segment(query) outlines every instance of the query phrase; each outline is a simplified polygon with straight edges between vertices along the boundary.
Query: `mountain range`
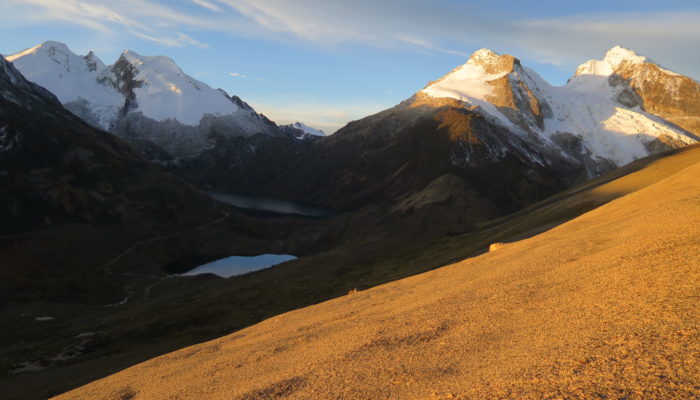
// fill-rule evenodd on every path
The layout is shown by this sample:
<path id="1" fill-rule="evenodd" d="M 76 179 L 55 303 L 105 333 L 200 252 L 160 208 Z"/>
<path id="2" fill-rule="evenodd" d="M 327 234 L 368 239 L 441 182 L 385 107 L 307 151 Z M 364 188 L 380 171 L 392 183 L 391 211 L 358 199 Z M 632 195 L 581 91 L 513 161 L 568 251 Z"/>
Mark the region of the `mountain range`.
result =
<path id="1" fill-rule="evenodd" d="M 249 154 L 245 159 L 220 158 L 216 164 L 222 167 L 193 177 L 192 181 L 208 186 L 246 192 L 257 192 L 314 203 L 341 210 L 357 210 L 369 206 L 385 205 L 379 215 L 410 221 L 418 226 L 443 226 L 456 231 L 469 230 L 474 223 L 507 214 L 561 190 L 646 156 L 697 142 L 699 132 L 694 124 L 700 114 L 700 108 L 693 105 L 700 86 L 696 81 L 674 73 L 629 50 L 617 47 L 610 50 L 602 60 L 585 62 L 565 86 L 553 87 L 513 56 L 496 54 L 488 50 L 479 50 L 464 64 L 392 108 L 348 124 L 329 137 L 295 148 L 288 146 Z"/>
<path id="2" fill-rule="evenodd" d="M 58 97 L 65 107 L 94 127 L 112 132 L 144 150 L 153 145 L 175 158 L 192 157 L 211 147 L 213 143 L 211 136 L 218 134 L 247 137 L 259 133 L 270 135 L 281 135 L 277 126 L 263 115 L 257 113 L 238 97 L 229 95 L 221 89 L 215 89 L 183 72 L 170 58 L 163 56 L 144 56 L 132 51 L 124 51 L 114 64 L 107 66 L 92 52 L 84 56 L 75 55 L 64 43 L 48 41 L 34 47 L 7 57 L 26 78 L 47 88 Z"/>
<path id="3" fill-rule="evenodd" d="M 11 398 L 37 398 L 59 393 L 160 354 L 238 330 L 279 314 L 350 293 L 338 301 L 352 321 L 373 323 L 350 341 L 352 325 L 330 333 L 348 345 L 337 349 L 338 364 L 314 357 L 317 368 L 302 377 L 293 374 L 301 366 L 285 357 L 302 360 L 303 342 L 314 346 L 327 325 L 339 323 L 327 304 L 281 317 L 289 327 L 264 340 L 270 321 L 220 343 L 249 350 L 232 369 L 247 382 L 234 390 L 240 398 L 313 397 L 308 387 L 324 387 L 324 397 L 337 392 L 317 383 L 327 379 L 342 390 L 345 377 L 362 375 L 367 363 L 354 365 L 354 357 L 382 366 L 388 359 L 374 356 L 388 349 L 412 357 L 413 343 L 429 346 L 471 332 L 465 319 L 442 323 L 408 309 L 388 315 L 376 304 L 401 304 L 404 290 L 424 300 L 425 309 L 439 312 L 449 297 L 410 282 L 434 279 L 441 288 L 458 279 L 452 288 L 466 304 L 490 304 L 493 323 L 505 327 L 501 312 L 511 306 L 545 323 L 551 317 L 505 299 L 514 291 L 537 302 L 545 298 L 566 303 L 565 296 L 544 296 L 556 287 L 581 298 L 596 292 L 602 301 L 619 302 L 632 266 L 645 262 L 644 246 L 660 249 L 664 237 L 638 237 L 645 229 L 668 234 L 674 243 L 691 243 L 693 224 L 681 216 L 697 187 L 689 180 L 696 168 L 700 135 L 700 84 L 620 46 L 578 67 L 566 85 L 553 87 L 515 57 L 481 49 L 466 62 L 389 109 L 349 123 L 331 136 L 298 122 L 279 126 L 240 99 L 188 76 L 169 58 L 124 51 L 113 65 L 106 65 L 92 52 L 79 57 L 61 43 L 49 41 L 0 60 L 0 273 L 0 322 L 17 328 L 0 333 L 0 368 L 0 390 Z M 174 276 L 218 257 L 273 253 L 294 254 L 298 260 L 231 279 Z M 425 376 L 447 382 L 479 357 L 460 352 L 465 364 L 440 366 L 424 374 L 411 370 L 375 379 L 420 382 L 419 390 L 371 391 L 375 384 L 344 392 L 346 396 L 429 395 Z M 170 396 L 129 372 L 67 395 L 77 397 Z M 314 217 L 257 211 L 219 201 L 235 195 L 292 202 L 325 210 Z M 597 226 L 615 243 L 627 240 L 641 256 L 588 260 L 586 253 L 564 253 L 565 243 L 583 242 L 593 252 L 607 251 Z M 465 264 L 479 271 L 451 275 L 460 265 L 359 294 L 362 290 L 482 254 L 491 242 L 519 242 Z M 534 287 L 531 279 L 489 286 L 494 274 L 547 274 L 563 256 L 567 261 L 561 277 Z M 602 282 L 593 262 L 626 267 L 609 287 L 580 286 L 578 278 Z M 201 371 L 185 360 L 211 361 L 204 355 L 221 350 L 215 343 L 173 355 L 186 371 Z M 366 306 L 391 320 L 385 333 L 378 318 L 357 319 Z M 59 319 L 37 330 L 35 315 L 51 309 Z M 318 312 L 322 321 L 308 327 L 293 318 Z M 564 348 L 586 338 L 563 328 Z M 623 202 L 631 212 L 614 203 L 565 223 L 611 201 L 637 191 Z M 494 344 L 521 343 L 505 328 Z M 202 397 L 210 380 L 204 379 L 186 393 Z M 581 353 L 562 351 L 563 361 L 576 364 Z M 673 229 L 652 224 L 652 215 L 679 226 Z M 673 258 L 672 271 L 687 275 L 681 259 Z M 602 314 L 596 323 L 620 322 L 614 314 Z M 542 233 L 560 224 L 561 239 Z M 133 370 L 151 377 L 153 363 Z M 655 196 L 670 203 L 673 211 L 652 202 Z M 549 382 L 554 375 L 539 370 L 534 376 Z M 518 359 L 530 359 L 531 354 L 510 348 Z M 600 347 L 616 337 L 601 333 Z M 644 279 L 658 283 L 658 275 L 650 272 Z M 665 370 L 658 375 L 688 378 Z M 659 328 L 648 336 L 672 334 Z M 272 370 L 265 359 L 280 361 Z M 673 309 L 686 313 L 686 302 Z M 230 387 L 212 384 L 214 392 Z M 528 260 L 525 268 L 511 260 Z M 646 352 L 636 361 L 649 362 Z M 477 391 L 488 392 L 481 380 Z M 623 335 L 626 325 L 612 333 Z"/>
<path id="4" fill-rule="evenodd" d="M 129 225 L 140 217 L 128 216 L 128 202 L 124 203 L 111 182 L 123 172 L 96 167 L 104 162 L 154 171 L 151 160 L 200 189 L 270 196 L 322 206 L 340 213 L 336 223 L 345 228 L 331 235 L 353 241 L 371 233 L 400 237 L 415 236 L 429 238 L 449 233 L 474 231 L 479 224 L 514 212 L 572 186 L 646 156 L 696 143 L 700 134 L 700 84 L 618 45 L 601 59 L 583 62 L 564 86 L 552 86 L 512 55 L 500 55 L 486 49 L 478 50 L 466 62 L 390 109 L 350 123 L 331 136 L 300 123 L 278 126 L 239 99 L 186 75 L 170 58 L 124 51 L 113 65 L 105 65 L 92 51 L 83 57 L 75 54 L 63 43 L 49 41 L 6 58 L 6 99 L 21 99 L 16 112 L 6 114 L 0 144 L 5 181 L 4 231 L 13 235 L 62 223 Z M 37 119 L 30 128 L 10 128 L 26 124 L 35 109 L 45 109 L 55 121 Z M 110 160 L 93 161 L 95 151 L 84 146 L 106 146 Z M 85 144 L 50 148 L 62 135 Z M 189 188 L 196 201 L 223 206 Z M 208 257 L 198 250 L 189 250 L 190 256 L 179 255 L 180 259 Z M 187 225 L 180 212 L 167 218 L 174 222 Z M 186 190 L 183 181 L 162 192 Z M 126 188 L 146 188 L 134 177 Z M 98 186 L 74 191 L 76 182 Z M 65 126 L 69 135 L 48 127 Z M 41 177 L 19 177 L 42 170 Z M 30 88 L 19 73 L 36 84 Z M 176 209 L 194 210 L 198 207 L 172 206 Z M 154 222 L 154 231 L 163 232 L 159 222 Z M 52 135 L 42 136 L 36 131 L 52 131 Z M 124 143 L 103 130 L 107 130 L 130 144 Z M 74 132 L 87 132 L 79 139 Z"/>
<path id="5" fill-rule="evenodd" d="M 602 60 L 591 60 L 579 66 L 574 75 L 564 87 L 551 86 L 535 72 L 510 55 L 499 55 L 487 49 L 476 51 L 468 62 L 427 86 L 402 104 L 408 106 L 430 105 L 436 108 L 453 99 L 464 109 L 482 115 L 488 122 L 506 130 L 519 140 L 526 140 L 533 150 L 518 149 L 539 164 L 561 158 L 571 164 L 583 166 L 589 178 L 657 151 L 695 143 L 700 126 L 698 95 L 700 89 L 694 80 L 672 72 L 630 50 L 617 46 L 609 51 Z M 162 56 L 144 56 L 125 50 L 114 64 L 107 66 L 92 52 L 84 56 L 77 56 L 63 43 L 49 41 L 7 57 L 25 77 L 53 92 L 65 107 L 92 125 L 119 135 L 157 159 L 155 147 L 172 157 L 189 159 L 215 147 L 217 136 L 248 138 L 258 133 L 268 137 L 292 136 L 296 138 L 323 136 L 322 132 L 299 123 L 279 127 L 235 96 L 230 96 L 221 89 L 216 90 L 186 74 L 169 58 Z M 501 144 L 490 144 L 489 157 L 494 159 L 509 151 Z M 468 159 L 457 155 L 452 163 L 469 163 Z"/>

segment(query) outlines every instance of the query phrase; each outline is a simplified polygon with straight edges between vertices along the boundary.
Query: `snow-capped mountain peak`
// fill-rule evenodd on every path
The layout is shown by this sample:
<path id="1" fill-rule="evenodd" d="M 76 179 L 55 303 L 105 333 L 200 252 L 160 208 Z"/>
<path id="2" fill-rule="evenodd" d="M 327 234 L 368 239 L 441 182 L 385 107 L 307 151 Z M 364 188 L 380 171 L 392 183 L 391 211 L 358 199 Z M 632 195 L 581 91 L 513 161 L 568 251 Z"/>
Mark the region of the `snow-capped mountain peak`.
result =
<path id="1" fill-rule="evenodd" d="M 111 123 L 115 119 L 124 103 L 124 97 L 109 83 L 114 81 L 111 72 L 97 56 L 93 53 L 83 57 L 76 55 L 63 43 L 52 41 L 48 41 L 39 45 L 7 57 L 14 65 L 27 79 L 48 89 L 68 108 L 92 124 L 104 129 L 108 129 Z M 82 113 L 78 108 L 90 108 L 89 113 Z"/>
<path id="2" fill-rule="evenodd" d="M 64 43 L 48 41 L 39 45 L 7 57 L 26 78 L 48 89 L 71 111 L 92 125 L 133 140 L 134 144 L 151 143 L 164 149 L 177 158 L 198 154 L 212 145 L 212 134 L 239 136 L 249 136 L 259 133 L 275 135 L 280 133 L 274 123 L 257 113 L 238 98 L 218 89 L 214 89 L 202 82 L 186 74 L 171 58 L 163 56 L 144 56 L 130 50 L 124 51 L 113 65 L 105 65 L 92 51 L 82 57 L 74 53 Z"/>
<path id="3" fill-rule="evenodd" d="M 679 75 L 662 67 L 652 60 L 645 56 L 640 55 L 634 51 L 617 45 L 609 50 L 607 52 L 602 60 L 590 60 L 580 65 L 576 71 L 575 76 L 588 75 L 610 76 L 618 72 L 622 69 L 633 69 L 647 64 L 655 66 L 662 72 L 669 75 Z"/>
<path id="4" fill-rule="evenodd" d="M 672 123 L 667 122 L 642 107 L 644 101 L 630 85 L 635 81 L 664 81 L 658 77 L 677 75 L 660 67 L 646 58 L 630 50 L 617 46 L 607 52 L 604 60 L 591 60 L 578 67 L 576 74 L 565 86 L 557 87 L 548 84 L 533 71 L 520 65 L 519 60 L 509 55 L 500 55 L 485 49 L 476 51 L 467 62 L 428 86 L 420 92 L 428 97 L 457 99 L 470 107 L 475 106 L 485 117 L 524 137 L 536 140 L 585 164 L 590 174 L 594 175 L 615 166 L 620 166 L 647 155 L 654 149 L 677 147 L 696 142 L 696 137 Z M 668 82 L 668 92 L 683 92 L 674 88 L 680 84 Z"/>
<path id="5" fill-rule="evenodd" d="M 296 123 L 286 125 L 282 125 L 279 127 L 282 131 L 290 134 L 297 139 L 307 139 L 312 138 L 325 137 L 326 135 L 323 131 L 308 126 L 300 122 L 294 122 Z"/>
<path id="6" fill-rule="evenodd" d="M 123 70 L 127 64 L 133 69 L 129 78 L 137 104 L 135 110 L 142 112 L 144 116 L 160 121 L 171 118 L 190 126 L 197 125 L 205 114 L 220 115 L 234 114 L 240 108 L 222 93 L 184 73 L 171 58 L 164 56 L 144 56 L 129 50 L 122 53 L 114 67 Z"/>
<path id="7" fill-rule="evenodd" d="M 484 111 L 487 116 L 497 120 L 500 124 L 523 134 L 529 124 L 541 125 L 541 112 L 538 100 L 527 86 L 527 82 L 531 79 L 526 71 L 521 65 L 518 59 L 510 55 L 501 55 L 487 49 L 482 49 L 475 52 L 465 64 L 455 69 L 443 77 L 431 83 L 419 93 L 434 98 L 452 98 L 473 106 L 477 106 Z M 521 111 L 523 115 L 516 115 Z M 506 110 L 511 108 L 513 112 Z"/>
<path id="8" fill-rule="evenodd" d="M 492 63 L 500 57 L 500 55 L 491 50 L 486 48 L 482 48 L 474 52 L 469 58 L 468 63 L 480 65 L 488 64 Z"/>
<path id="9" fill-rule="evenodd" d="M 506 74 L 511 72 L 519 62 L 515 57 L 506 54 L 502 55 L 488 49 L 483 48 L 473 53 L 467 63 L 467 65 L 471 65 L 482 68 L 487 74 Z"/>
<path id="10" fill-rule="evenodd" d="M 430 83 L 421 92 L 433 97 L 444 97 L 453 98 L 473 104 L 485 106 L 488 102 L 489 97 L 493 96 L 494 92 L 493 87 L 488 83 L 503 77 L 511 71 L 504 71 L 503 68 L 496 68 L 492 67 L 501 65 L 501 56 L 487 49 L 482 49 L 475 52 L 465 64 L 457 68 L 438 80 Z"/>
<path id="11" fill-rule="evenodd" d="M 84 66 L 88 63 L 92 65 L 91 70 L 101 69 L 105 67 L 104 63 L 92 52 L 84 57 L 80 57 L 71 51 L 66 44 L 54 41 L 47 41 L 38 45 L 15 54 L 6 56 L 6 60 L 10 61 L 21 68 L 31 63 L 39 65 L 43 70 L 34 72 L 38 76 L 40 72 L 46 74 L 48 69 L 69 73 L 74 72 L 82 72 Z M 46 65 L 49 60 L 53 63 Z"/>
<path id="12" fill-rule="evenodd" d="M 102 60 L 97 57 L 93 51 L 90 51 L 88 54 L 83 57 L 85 60 L 87 64 L 89 69 L 93 71 L 106 69 L 106 65 L 102 62 Z"/>
<path id="13" fill-rule="evenodd" d="M 40 44 L 22 51 L 16 54 L 5 57 L 8 61 L 13 62 L 17 59 L 23 57 L 30 55 L 35 55 L 44 54 L 49 56 L 57 62 L 61 63 L 61 55 L 65 56 L 68 55 L 73 54 L 64 43 L 53 41 L 46 41 Z"/>
<path id="14" fill-rule="evenodd" d="M 301 130 L 308 134 L 316 136 L 326 136 L 324 132 L 321 130 L 316 129 L 308 126 L 300 122 L 296 122 L 290 125 L 294 126 L 293 127 Z"/>
<path id="15" fill-rule="evenodd" d="M 647 58 L 638 54 L 634 51 L 623 47 L 618 45 L 608 50 L 603 60 L 614 68 L 624 62 L 627 62 L 635 64 L 640 64 L 649 61 Z"/>

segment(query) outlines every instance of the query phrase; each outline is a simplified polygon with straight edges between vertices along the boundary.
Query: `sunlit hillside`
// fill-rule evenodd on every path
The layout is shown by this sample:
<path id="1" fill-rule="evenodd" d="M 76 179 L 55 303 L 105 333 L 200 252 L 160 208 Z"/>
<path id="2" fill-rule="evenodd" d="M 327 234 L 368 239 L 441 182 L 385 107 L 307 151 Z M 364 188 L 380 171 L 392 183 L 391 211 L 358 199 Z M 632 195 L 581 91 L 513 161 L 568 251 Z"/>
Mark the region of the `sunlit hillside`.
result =
<path id="1" fill-rule="evenodd" d="M 697 148 L 649 164 L 646 168 L 600 187 L 597 192 L 632 192 L 541 234 L 506 245 L 496 250 L 449 266 L 268 319 L 261 323 L 219 339 L 162 356 L 68 393 L 59 399 L 112 398 L 271 399 L 380 398 L 403 399 L 492 398 L 535 399 L 575 398 L 642 399 L 699 398 L 700 356 L 700 252 L 696 243 L 700 237 L 700 159 Z M 666 178 L 663 173 L 685 162 L 689 163 Z"/>

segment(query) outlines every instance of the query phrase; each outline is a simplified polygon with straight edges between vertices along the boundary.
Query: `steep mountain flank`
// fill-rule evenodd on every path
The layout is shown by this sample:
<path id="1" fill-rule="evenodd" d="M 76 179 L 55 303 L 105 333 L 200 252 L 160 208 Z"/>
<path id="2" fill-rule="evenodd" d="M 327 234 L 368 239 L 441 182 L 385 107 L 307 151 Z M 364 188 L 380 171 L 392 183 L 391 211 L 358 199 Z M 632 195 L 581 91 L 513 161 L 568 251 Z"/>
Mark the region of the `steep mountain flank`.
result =
<path id="1" fill-rule="evenodd" d="M 206 259 L 229 254 L 236 248 L 243 249 L 264 242 L 245 218 L 180 179 L 157 168 L 121 139 L 90 126 L 63 108 L 59 101 L 45 89 L 24 79 L 11 63 L 0 58 L 0 243 L 2 300 L 48 299 L 107 303 L 124 297 L 121 283 L 106 266 L 142 270 L 164 275 L 163 266 L 193 267 L 197 258 Z M 135 245 L 142 254 L 138 260 L 127 257 Z M 229 229 L 228 237 L 220 232 Z M 142 246 L 151 242 L 155 247 Z"/>

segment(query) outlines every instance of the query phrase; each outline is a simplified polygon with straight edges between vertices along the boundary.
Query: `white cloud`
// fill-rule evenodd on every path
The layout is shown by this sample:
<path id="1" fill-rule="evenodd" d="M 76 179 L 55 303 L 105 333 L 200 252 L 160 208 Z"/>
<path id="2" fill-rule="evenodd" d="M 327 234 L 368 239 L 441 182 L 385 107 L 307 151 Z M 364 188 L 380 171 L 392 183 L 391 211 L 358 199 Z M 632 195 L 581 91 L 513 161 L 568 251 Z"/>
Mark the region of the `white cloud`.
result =
<path id="1" fill-rule="evenodd" d="M 358 43 L 380 47 L 400 47 L 459 55 L 465 54 L 461 49 L 452 49 L 437 43 L 434 39 L 446 33 L 446 28 L 451 26 L 468 25 L 475 27 L 482 25 L 478 17 L 456 11 L 464 11 L 464 7 L 456 8 L 446 4 L 435 5 L 413 0 L 365 0 L 348 2 L 344 0 L 326 0 L 322 2 L 311 0 L 298 0 L 293 2 L 282 0 L 218 0 L 254 22 L 258 29 L 282 40 L 288 40 L 289 35 L 324 46 L 329 46 L 345 43 Z"/>
<path id="2" fill-rule="evenodd" d="M 205 18 L 190 15 L 174 8 L 162 5 L 154 1 L 122 0 L 117 2 L 101 0 L 86 1 L 82 0 L 3 0 L 0 11 L 6 18 L 25 19 L 29 23 L 34 22 L 44 24 L 52 22 L 73 25 L 78 25 L 104 33 L 120 34 L 124 32 L 140 38 L 167 46 L 176 47 L 188 46 L 205 47 L 208 46 L 176 28 L 206 27 L 209 21 Z"/>
<path id="3" fill-rule="evenodd" d="M 629 14 L 586 16 L 574 16 L 551 19 L 529 20 L 513 22 L 513 31 L 518 32 L 519 42 L 510 44 L 516 50 L 520 49 L 531 57 L 541 61 L 559 65 L 568 65 L 577 64 L 589 58 L 601 58 L 606 50 L 618 44 L 631 49 L 657 60 L 678 72 L 700 78 L 700 53 L 694 50 L 700 48 L 700 12 L 681 13 Z M 504 43 L 508 38 L 500 38 Z"/>
<path id="4" fill-rule="evenodd" d="M 488 9 L 488 5 L 481 6 L 446 4 L 431 5 L 411 0 L 371 0 L 361 1 L 327 0 L 321 3 L 313 0 L 299 0 L 292 2 L 281 0 L 220 0 L 253 21 L 268 34 L 278 34 L 282 41 L 289 35 L 323 45 L 332 45 L 345 42 L 355 42 L 373 46 L 411 49 L 466 57 L 469 49 L 489 47 L 502 52 L 510 52 L 521 58 L 572 68 L 587 59 L 602 57 L 606 50 L 618 44 L 634 49 L 643 54 L 660 60 L 670 68 L 699 78 L 700 53 L 694 50 L 700 47 L 700 11 L 639 13 L 635 12 L 577 15 L 536 19 Z"/>
<path id="5" fill-rule="evenodd" d="M 700 63 L 700 35 L 700 11 L 653 13 L 626 13 L 587 15 L 571 15 L 554 18 L 535 18 L 510 10 L 506 12 L 489 7 L 488 3 L 454 2 L 435 4 L 414 0 L 295 0 L 190 0 L 186 3 L 161 0 L 2 0 L 0 13 L 8 20 L 77 24 L 100 32 L 126 33 L 167 46 L 208 46 L 196 38 L 196 32 L 219 32 L 233 35 L 283 41 L 302 41 L 321 46 L 335 46 L 345 43 L 359 43 L 376 47 L 455 55 L 465 59 L 470 50 L 488 46 L 497 51 L 510 52 L 521 58 L 570 67 L 592 57 L 601 57 L 607 48 L 620 44 L 662 61 L 668 67 L 696 77 L 700 76 L 697 67 Z M 197 7 L 184 8 L 187 3 Z"/>
<path id="6" fill-rule="evenodd" d="M 247 78 L 247 76 L 243 74 L 235 72 L 231 72 L 227 74 L 232 77 L 241 78 Z"/>
<path id="7" fill-rule="evenodd" d="M 204 0 L 192 0 L 193 3 L 200 6 L 205 8 L 211 11 L 217 12 L 221 12 L 222 11 L 220 7 L 208 1 Z"/>
<path id="8" fill-rule="evenodd" d="M 444 48 L 434 44 L 426 40 L 421 39 L 417 38 L 413 38 L 400 35 L 396 37 L 399 41 L 432 51 L 453 55 L 464 57 L 468 57 L 470 55 L 463 51 L 458 51 Z"/>

